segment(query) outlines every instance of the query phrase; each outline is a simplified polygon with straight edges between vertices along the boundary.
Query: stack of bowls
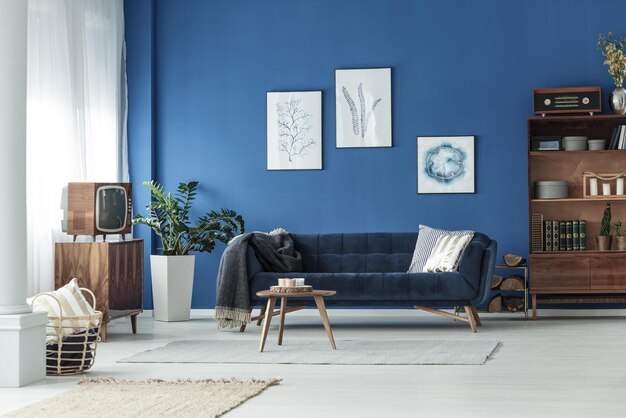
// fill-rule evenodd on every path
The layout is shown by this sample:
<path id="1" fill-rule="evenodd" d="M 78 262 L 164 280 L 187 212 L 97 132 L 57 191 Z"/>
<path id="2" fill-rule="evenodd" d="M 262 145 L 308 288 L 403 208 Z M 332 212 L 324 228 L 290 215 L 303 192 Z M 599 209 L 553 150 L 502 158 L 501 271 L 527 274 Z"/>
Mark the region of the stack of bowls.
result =
<path id="1" fill-rule="evenodd" d="M 589 139 L 588 142 L 588 149 L 591 150 L 605 150 L 606 148 L 606 140 L 602 139 Z"/>
<path id="2" fill-rule="evenodd" d="M 587 150 L 588 137 L 583 136 L 564 136 L 562 141 L 563 145 L 563 149 L 567 151 L 578 151 Z"/>

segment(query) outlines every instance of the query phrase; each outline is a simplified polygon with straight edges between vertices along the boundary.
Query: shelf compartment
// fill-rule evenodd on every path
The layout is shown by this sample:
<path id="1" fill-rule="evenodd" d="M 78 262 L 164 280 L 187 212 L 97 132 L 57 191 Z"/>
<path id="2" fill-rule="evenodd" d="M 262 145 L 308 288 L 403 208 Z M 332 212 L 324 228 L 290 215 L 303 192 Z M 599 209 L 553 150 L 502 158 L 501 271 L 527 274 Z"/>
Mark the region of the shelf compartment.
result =
<path id="1" fill-rule="evenodd" d="M 582 198 L 571 198 L 549 199 L 531 199 L 531 203 L 543 203 L 566 202 L 606 202 L 619 201 L 626 200 L 626 195 L 611 195 L 609 196 L 598 196 Z"/>

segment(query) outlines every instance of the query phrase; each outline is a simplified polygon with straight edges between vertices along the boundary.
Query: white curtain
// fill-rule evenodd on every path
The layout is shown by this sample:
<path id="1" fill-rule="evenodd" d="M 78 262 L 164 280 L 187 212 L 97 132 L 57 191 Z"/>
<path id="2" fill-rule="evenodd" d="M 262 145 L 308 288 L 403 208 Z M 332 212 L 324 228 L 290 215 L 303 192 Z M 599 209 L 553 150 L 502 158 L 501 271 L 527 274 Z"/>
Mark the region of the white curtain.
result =
<path id="1" fill-rule="evenodd" d="M 62 230 L 62 191 L 69 181 L 94 181 L 105 182 L 128 181 L 128 167 L 126 133 L 127 103 L 124 38 L 123 0 L 29 0 L 28 19 L 27 186 L 28 258 L 28 291 L 29 295 L 54 289 L 54 243 L 71 239 Z"/>

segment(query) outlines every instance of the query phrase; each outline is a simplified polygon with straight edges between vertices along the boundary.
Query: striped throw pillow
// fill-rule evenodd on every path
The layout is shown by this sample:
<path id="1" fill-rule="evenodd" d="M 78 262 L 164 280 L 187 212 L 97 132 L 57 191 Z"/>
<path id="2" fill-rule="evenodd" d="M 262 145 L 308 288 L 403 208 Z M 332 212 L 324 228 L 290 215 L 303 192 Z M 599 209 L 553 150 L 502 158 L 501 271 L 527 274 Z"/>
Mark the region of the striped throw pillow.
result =
<path id="1" fill-rule="evenodd" d="M 446 235 L 439 237 L 423 269 L 424 272 L 452 272 L 457 270 L 461 255 L 473 237 L 473 233 L 464 235 Z"/>
<path id="2" fill-rule="evenodd" d="M 57 324 L 62 313 L 63 319 L 61 324 L 63 328 L 63 333 L 62 337 L 82 332 L 87 328 L 91 328 L 99 325 L 90 322 L 89 315 L 93 315 L 96 312 L 86 299 L 81 291 L 76 278 L 73 278 L 69 283 L 53 292 L 47 292 L 27 300 L 32 306 L 33 311 L 38 312 L 47 312 L 50 324 Z M 55 331 L 51 327 L 47 327 L 47 343 L 53 343 L 59 340 Z"/>
<path id="3" fill-rule="evenodd" d="M 432 250 L 436 243 L 438 238 L 444 235 L 461 235 L 474 234 L 474 232 L 469 230 L 450 231 L 442 229 L 432 228 L 428 226 L 419 224 L 419 232 L 412 260 L 407 273 L 421 273 Z"/>

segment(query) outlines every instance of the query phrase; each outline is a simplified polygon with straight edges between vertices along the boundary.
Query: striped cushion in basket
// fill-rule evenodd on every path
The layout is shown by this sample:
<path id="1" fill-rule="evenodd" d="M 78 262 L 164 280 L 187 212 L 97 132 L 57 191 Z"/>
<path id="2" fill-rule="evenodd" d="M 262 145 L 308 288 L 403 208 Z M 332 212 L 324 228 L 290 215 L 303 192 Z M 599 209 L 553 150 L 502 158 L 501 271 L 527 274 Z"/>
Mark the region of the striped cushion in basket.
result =
<path id="1" fill-rule="evenodd" d="M 420 273 L 424 271 L 424 267 L 429 256 L 439 237 L 445 235 L 463 235 L 472 234 L 475 232 L 468 230 L 450 231 L 442 229 L 432 228 L 428 226 L 419 224 L 419 232 L 412 260 L 411 264 L 407 272 L 410 273 Z"/>
<path id="2" fill-rule="evenodd" d="M 84 296 L 75 277 L 69 283 L 55 291 L 41 294 L 27 300 L 34 312 L 47 312 L 49 321 L 49 325 L 53 324 L 57 324 L 62 313 L 63 319 L 61 324 L 63 328 L 63 333 L 62 337 L 82 332 L 86 329 L 99 325 L 94 323 L 87 317 L 96 313 Z M 55 343 L 59 338 L 53 328 L 47 326 L 47 343 Z"/>
<path id="3" fill-rule="evenodd" d="M 451 272 L 457 270 L 460 258 L 462 253 L 473 237 L 473 232 L 472 234 L 460 235 L 446 235 L 439 237 L 423 269 L 424 272 Z"/>

